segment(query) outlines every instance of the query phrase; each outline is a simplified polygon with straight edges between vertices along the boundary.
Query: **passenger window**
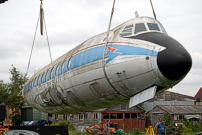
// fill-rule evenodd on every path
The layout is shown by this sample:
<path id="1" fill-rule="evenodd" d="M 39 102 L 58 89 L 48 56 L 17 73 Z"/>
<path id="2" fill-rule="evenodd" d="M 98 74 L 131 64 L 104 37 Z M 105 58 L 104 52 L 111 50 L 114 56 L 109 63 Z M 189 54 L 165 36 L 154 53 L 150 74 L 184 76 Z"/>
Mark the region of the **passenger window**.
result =
<path id="1" fill-rule="evenodd" d="M 46 81 L 49 81 L 51 77 L 50 78 L 51 74 L 50 74 L 52 69 L 48 69 L 50 70 L 48 71 L 46 77 Z"/>
<path id="2" fill-rule="evenodd" d="M 49 70 L 45 72 L 44 77 L 43 83 L 45 83 L 47 81 L 47 77 L 49 72 Z"/>
<path id="3" fill-rule="evenodd" d="M 135 26 L 135 34 L 136 34 L 143 31 L 147 31 L 145 26 L 144 23 L 137 23 Z"/>
<path id="4" fill-rule="evenodd" d="M 58 76 L 59 64 L 58 64 L 55 71 L 55 77 L 57 77 Z"/>
<path id="5" fill-rule="evenodd" d="M 63 72 L 63 70 L 65 61 L 64 60 L 61 64 L 59 71 L 60 69 L 60 76 Z"/>
<path id="6" fill-rule="evenodd" d="M 148 26 L 150 30 L 155 30 L 160 31 L 160 30 L 157 24 L 155 23 L 147 23 Z"/>
<path id="7" fill-rule="evenodd" d="M 32 84 L 32 90 L 34 87 L 34 83 L 35 79 L 33 79 Z"/>
<path id="8" fill-rule="evenodd" d="M 50 72 L 50 79 L 52 79 L 53 72 L 53 68 L 55 67 L 53 67 Z"/>
<path id="9" fill-rule="evenodd" d="M 63 68 L 62 67 L 63 73 L 64 73 L 68 71 L 68 68 L 69 58 L 65 60 Z"/>
<path id="10" fill-rule="evenodd" d="M 61 70 L 63 62 L 61 62 L 58 67 L 57 76 L 60 76 L 61 74 Z"/>
<path id="11" fill-rule="evenodd" d="M 29 82 L 29 86 L 28 91 L 31 90 L 31 82 Z"/>
<path id="12" fill-rule="evenodd" d="M 38 76 L 37 85 L 38 87 L 39 84 L 39 80 L 41 80 L 41 76 L 42 75 Z"/>
<path id="13" fill-rule="evenodd" d="M 64 65 L 65 61 L 63 61 L 61 71 L 61 73 L 63 73 Z"/>
<path id="14" fill-rule="evenodd" d="M 38 83 L 37 85 L 38 79 L 38 77 L 36 77 L 35 81 L 35 85 L 33 86 L 37 87 Z"/>
<path id="15" fill-rule="evenodd" d="M 34 87 L 34 86 L 36 78 L 34 80 L 33 78 L 32 87 L 33 89 Z"/>
<path id="16" fill-rule="evenodd" d="M 44 75 L 44 73 L 43 73 L 40 78 L 39 85 L 41 85 L 43 81 Z"/>
<path id="17" fill-rule="evenodd" d="M 58 66 L 54 66 L 54 67 L 51 72 L 51 76 L 52 74 L 51 79 L 52 79 L 56 77 L 56 67 Z"/>

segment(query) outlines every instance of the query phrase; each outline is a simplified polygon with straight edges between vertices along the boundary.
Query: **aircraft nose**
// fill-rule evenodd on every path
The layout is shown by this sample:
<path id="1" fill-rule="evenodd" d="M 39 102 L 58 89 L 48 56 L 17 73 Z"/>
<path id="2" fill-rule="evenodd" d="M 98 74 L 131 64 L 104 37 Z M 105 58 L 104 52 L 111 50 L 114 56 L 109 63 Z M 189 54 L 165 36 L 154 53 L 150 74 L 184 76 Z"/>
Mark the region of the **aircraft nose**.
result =
<path id="1" fill-rule="evenodd" d="M 161 73 L 167 78 L 171 80 L 179 80 L 183 78 L 184 78 L 191 68 L 192 64 L 192 60 L 190 55 L 184 47 L 178 42 L 174 39 L 173 38 L 169 38 L 169 40 L 164 40 L 162 43 L 165 48 L 166 46 L 166 49 L 158 53 L 157 60 L 158 67 Z"/>
<path id="2" fill-rule="evenodd" d="M 191 68 L 192 64 L 192 60 L 190 55 L 184 47 L 177 41 L 171 37 L 165 34 L 157 32 L 150 32 L 142 34 L 136 36 L 128 37 L 134 39 L 138 39 L 151 42 L 159 45 L 164 47 L 166 48 L 162 51 L 158 53 L 157 58 L 157 64 L 160 71 L 165 77 L 171 80 L 179 80 L 186 76 L 186 75 L 189 71 Z"/>

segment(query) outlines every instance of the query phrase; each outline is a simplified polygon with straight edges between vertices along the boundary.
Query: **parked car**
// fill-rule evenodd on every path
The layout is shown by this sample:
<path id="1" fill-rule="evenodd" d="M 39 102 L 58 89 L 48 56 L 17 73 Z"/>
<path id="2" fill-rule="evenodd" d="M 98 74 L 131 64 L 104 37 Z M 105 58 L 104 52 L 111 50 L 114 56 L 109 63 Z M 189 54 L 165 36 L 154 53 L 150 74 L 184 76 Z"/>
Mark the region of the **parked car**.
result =
<path id="1" fill-rule="evenodd" d="M 28 125 L 26 126 L 44 126 L 49 123 L 45 120 L 36 120 L 34 121 L 30 121 Z"/>
<path id="2" fill-rule="evenodd" d="M 20 126 L 24 126 L 29 124 L 31 122 L 29 121 L 22 121 L 20 124 Z"/>

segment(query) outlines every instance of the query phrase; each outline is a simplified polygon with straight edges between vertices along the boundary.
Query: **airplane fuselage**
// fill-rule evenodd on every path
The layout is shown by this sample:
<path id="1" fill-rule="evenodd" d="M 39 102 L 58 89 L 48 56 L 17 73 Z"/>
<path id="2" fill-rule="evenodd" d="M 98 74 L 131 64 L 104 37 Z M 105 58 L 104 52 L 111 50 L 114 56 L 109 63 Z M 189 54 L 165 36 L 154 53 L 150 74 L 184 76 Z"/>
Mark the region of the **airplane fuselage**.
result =
<path id="1" fill-rule="evenodd" d="M 122 24 L 110 31 L 109 38 L 104 59 L 103 58 L 103 54 L 106 37 L 106 33 L 103 33 L 89 39 L 57 59 L 36 73 L 27 81 L 23 90 L 23 97 L 28 104 L 33 107 L 44 112 L 55 114 L 62 114 L 73 113 L 108 107 L 128 102 L 132 96 L 136 95 L 154 86 L 156 87 L 155 92 L 160 92 L 172 87 L 181 81 L 186 75 L 191 68 L 192 62 L 190 55 L 179 42 L 168 36 L 164 28 L 157 20 L 147 17 L 139 17 L 130 20 Z M 106 74 L 102 71 L 105 67 Z M 102 63 L 104 60 L 104 66 Z"/>

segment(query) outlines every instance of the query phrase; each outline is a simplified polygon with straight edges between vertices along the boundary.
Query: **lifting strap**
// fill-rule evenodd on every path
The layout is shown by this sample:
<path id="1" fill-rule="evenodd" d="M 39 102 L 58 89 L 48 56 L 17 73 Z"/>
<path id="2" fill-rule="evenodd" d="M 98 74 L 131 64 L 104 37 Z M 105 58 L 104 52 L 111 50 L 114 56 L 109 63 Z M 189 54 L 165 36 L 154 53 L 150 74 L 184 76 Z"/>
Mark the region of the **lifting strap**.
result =
<path id="1" fill-rule="evenodd" d="M 156 15 L 153 7 L 152 1 L 150 0 L 151 5 L 153 12 L 155 20 L 156 19 Z"/>
<path id="2" fill-rule="evenodd" d="M 45 27 L 47 40 L 49 51 L 51 63 L 52 61 L 52 60 L 50 48 L 48 36 L 47 31 L 45 20 L 44 16 L 43 3 L 42 1 L 44 0 L 40 0 L 41 2 L 40 6 L 40 10 L 38 19 L 36 27 L 33 41 L 30 55 L 27 69 L 26 75 L 28 75 L 29 65 L 30 65 L 32 53 L 35 40 L 37 30 L 39 19 L 40 17 L 40 32 L 43 37 L 43 22 L 45 25 Z"/>
<path id="3" fill-rule="evenodd" d="M 126 98 L 130 98 L 128 97 L 117 90 L 116 89 L 112 84 L 109 79 L 106 72 L 105 65 L 105 54 L 108 42 L 109 33 L 110 31 L 111 23 L 114 11 L 115 0 L 114 0 L 112 9 L 111 14 L 111 15 L 108 28 L 107 35 L 106 40 L 105 38 L 105 43 L 103 53 L 102 62 L 103 70 L 105 77 L 109 84 L 115 91 L 118 95 L 121 95 Z"/>

